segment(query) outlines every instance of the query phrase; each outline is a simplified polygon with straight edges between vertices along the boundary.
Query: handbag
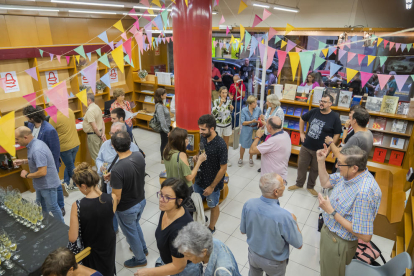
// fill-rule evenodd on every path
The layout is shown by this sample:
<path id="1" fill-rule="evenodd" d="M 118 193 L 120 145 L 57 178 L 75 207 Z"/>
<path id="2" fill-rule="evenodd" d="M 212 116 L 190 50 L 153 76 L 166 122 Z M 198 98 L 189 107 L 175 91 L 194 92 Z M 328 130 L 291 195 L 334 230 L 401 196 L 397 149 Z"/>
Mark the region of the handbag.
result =
<path id="1" fill-rule="evenodd" d="M 76 241 L 72 243 L 72 242 L 69 241 L 67 247 L 72 253 L 76 255 L 77 254 L 84 250 L 84 246 L 83 241 L 81 235 L 81 231 L 80 212 L 80 200 L 76 200 L 77 210 L 78 220 L 79 226 L 78 233 L 78 237 Z"/>
<path id="2" fill-rule="evenodd" d="M 385 265 L 386 262 L 379 248 L 371 241 L 367 243 L 359 239 L 357 249 L 354 258 L 371 265 L 374 266 L 382 266 L 376 261 L 375 260 L 380 256 L 382 260 Z"/>
<path id="3" fill-rule="evenodd" d="M 105 185 L 104 175 L 103 177 L 102 175 L 101 179 L 101 183 L 102 183 L 101 187 L 101 191 L 104 193 L 107 193 L 107 185 Z M 117 154 L 111 163 L 111 164 L 107 171 L 109 173 L 111 170 L 114 164 L 115 164 L 119 157 L 118 154 Z"/>
<path id="4" fill-rule="evenodd" d="M 191 198 L 191 194 L 193 193 L 193 189 L 191 186 L 187 200 L 184 201 L 182 205 L 188 212 L 192 213 L 197 212 L 195 205 L 192 199 Z M 180 178 L 180 168 L 179 157 L 181 152 L 180 151 L 177 155 L 177 166 L 178 178 Z"/>
<path id="5" fill-rule="evenodd" d="M 149 127 L 155 131 L 159 133 L 162 131 L 161 126 L 161 124 L 158 118 L 157 111 L 158 104 L 156 104 L 155 109 L 155 111 L 153 116 L 149 123 Z"/>
<path id="6" fill-rule="evenodd" d="M 318 232 L 321 232 L 321 230 L 324 224 L 323 216 L 321 212 L 318 217 Z"/>

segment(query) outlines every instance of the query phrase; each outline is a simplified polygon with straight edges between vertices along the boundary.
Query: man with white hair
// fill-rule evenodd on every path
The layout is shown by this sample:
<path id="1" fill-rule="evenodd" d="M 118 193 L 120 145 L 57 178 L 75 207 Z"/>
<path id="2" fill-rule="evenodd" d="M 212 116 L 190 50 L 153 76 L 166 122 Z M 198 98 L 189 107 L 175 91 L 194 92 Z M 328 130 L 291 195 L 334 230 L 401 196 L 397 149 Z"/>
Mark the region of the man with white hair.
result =
<path id="1" fill-rule="evenodd" d="M 289 257 L 289 244 L 301 250 L 302 245 L 302 236 L 296 221 L 296 216 L 279 206 L 278 199 L 282 196 L 285 189 L 282 177 L 275 173 L 268 173 L 261 177 L 259 186 L 262 192 L 262 197 L 248 200 L 243 206 L 240 229 L 243 234 L 247 234 L 247 242 L 249 246 L 249 251 L 248 255 L 250 268 L 249 276 L 261 276 L 264 271 L 267 275 L 282 276 L 286 274 L 287 261 Z"/>

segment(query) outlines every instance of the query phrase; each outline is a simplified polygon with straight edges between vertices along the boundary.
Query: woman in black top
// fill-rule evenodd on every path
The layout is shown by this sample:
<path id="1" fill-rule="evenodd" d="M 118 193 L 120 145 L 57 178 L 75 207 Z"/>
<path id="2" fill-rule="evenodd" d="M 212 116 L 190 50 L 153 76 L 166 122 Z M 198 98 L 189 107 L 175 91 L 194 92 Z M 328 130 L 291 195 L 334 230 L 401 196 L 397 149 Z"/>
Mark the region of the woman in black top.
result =
<path id="1" fill-rule="evenodd" d="M 85 162 L 74 168 L 73 180 L 76 185 L 85 196 L 84 198 L 73 203 L 71 211 L 69 234 L 69 242 L 75 242 L 80 235 L 85 248 L 91 247 L 91 254 L 83 260 L 83 265 L 96 270 L 105 276 L 113 276 L 115 272 L 115 260 L 116 238 L 113 226 L 113 217 L 116 210 L 116 204 L 114 204 L 114 195 L 103 193 L 98 189 L 97 185 L 99 181 L 99 175 L 92 169 L 90 165 Z M 79 227 L 78 214 L 81 226 L 80 229 L 81 233 L 79 233 Z M 78 212 L 78 204 L 80 208 Z"/>
<path id="2" fill-rule="evenodd" d="M 181 229 L 193 220 L 189 213 L 182 206 L 188 197 L 188 188 L 186 184 L 183 180 L 175 178 L 169 178 L 161 184 L 161 191 L 156 193 L 159 199 L 159 207 L 161 211 L 159 222 L 155 235 L 160 256 L 156 262 L 155 268 L 146 268 L 140 269 L 133 275 L 138 276 L 154 275 L 159 276 L 167 275 L 188 276 L 200 276 L 202 269 L 201 264 L 195 264 L 187 261 L 181 253 L 179 253 L 177 248 L 173 246 L 173 242 Z"/>

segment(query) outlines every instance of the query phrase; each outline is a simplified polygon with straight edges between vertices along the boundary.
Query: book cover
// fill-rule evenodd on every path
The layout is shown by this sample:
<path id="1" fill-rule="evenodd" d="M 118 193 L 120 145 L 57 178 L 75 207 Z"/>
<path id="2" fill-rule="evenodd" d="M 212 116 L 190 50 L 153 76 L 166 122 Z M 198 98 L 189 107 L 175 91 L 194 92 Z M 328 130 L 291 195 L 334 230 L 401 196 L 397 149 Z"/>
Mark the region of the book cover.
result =
<path id="1" fill-rule="evenodd" d="M 355 105 L 360 105 L 361 99 L 362 101 L 362 96 L 354 96 L 352 99 L 350 106 L 351 107 Z"/>
<path id="2" fill-rule="evenodd" d="M 300 143 L 300 133 L 295 131 L 292 131 L 291 134 L 291 141 L 293 145 L 299 145 Z"/>
<path id="3" fill-rule="evenodd" d="M 283 127 L 284 128 L 288 128 L 288 126 L 289 120 L 284 120 Z"/>
<path id="4" fill-rule="evenodd" d="M 304 92 L 297 92 L 295 98 L 296 101 L 303 102 L 308 102 L 309 96 L 309 94 Z"/>
<path id="5" fill-rule="evenodd" d="M 407 121 L 394 119 L 393 124 L 391 130 L 391 132 L 406 133 L 406 131 L 408 123 Z"/>
<path id="6" fill-rule="evenodd" d="M 381 133 L 374 133 L 373 136 L 373 145 L 381 145 L 383 140 L 383 134 Z"/>
<path id="7" fill-rule="evenodd" d="M 368 96 L 367 98 L 366 105 L 366 110 L 370 111 L 379 112 L 381 110 L 382 100 L 383 100 L 382 98 L 372 97 Z"/>
<path id="8" fill-rule="evenodd" d="M 294 112 L 294 116 L 301 116 L 302 112 L 302 108 L 295 108 Z"/>
<path id="9" fill-rule="evenodd" d="M 294 107 L 289 107 L 288 106 L 286 115 L 293 115 L 294 113 Z"/>
<path id="10" fill-rule="evenodd" d="M 274 94 L 276 94 L 280 100 L 281 98 L 282 100 L 282 95 L 283 85 L 279 84 L 275 84 L 277 85 L 274 85 Z"/>
<path id="11" fill-rule="evenodd" d="M 318 106 L 321 99 L 324 91 L 324 88 L 322 87 L 315 87 L 314 90 L 313 95 L 312 104 L 317 104 Z"/>
<path id="12" fill-rule="evenodd" d="M 390 147 L 399 149 L 403 149 L 404 148 L 405 140 L 405 139 L 400 138 L 392 137 Z"/>
<path id="13" fill-rule="evenodd" d="M 304 108 L 302 112 L 302 116 L 303 115 L 309 112 L 309 110 Z"/>
<path id="14" fill-rule="evenodd" d="M 373 157 L 373 161 L 377 162 L 384 163 L 387 152 L 387 150 L 382 148 L 375 148 Z"/>
<path id="15" fill-rule="evenodd" d="M 349 118 L 349 116 L 344 115 L 340 115 L 341 124 L 345 124 L 346 122 Z"/>
<path id="16" fill-rule="evenodd" d="M 382 117 L 376 117 L 373 124 L 372 128 L 378 130 L 385 130 L 387 121 L 387 119 Z"/>
<path id="17" fill-rule="evenodd" d="M 389 164 L 395 165 L 397 166 L 401 166 L 403 160 L 404 154 L 403 152 L 397 151 L 392 150 L 390 155 Z"/>
<path id="18" fill-rule="evenodd" d="M 331 95 L 333 97 L 333 101 L 332 106 L 338 106 L 338 102 L 340 90 L 339 88 L 332 88 L 328 87 L 330 88 L 326 88 L 325 94 Z"/>
<path id="19" fill-rule="evenodd" d="M 288 128 L 290 129 L 294 129 L 295 123 L 295 121 L 289 121 L 288 124 Z"/>
<path id="20" fill-rule="evenodd" d="M 284 99 L 291 100 L 295 100 L 297 85 L 289 84 L 285 84 L 285 87 L 282 98 Z"/>
<path id="21" fill-rule="evenodd" d="M 299 130 L 299 121 L 296 121 L 294 124 L 294 128 L 295 130 Z"/>
<path id="22" fill-rule="evenodd" d="M 349 91 L 341 90 L 339 95 L 338 106 L 340 107 L 349 108 L 352 100 L 352 96 L 353 92 L 351 91 Z"/>
<path id="23" fill-rule="evenodd" d="M 381 108 L 380 111 L 382 112 L 391 114 L 395 114 L 398 104 L 399 97 L 395 96 L 384 96 L 382 102 Z"/>
<path id="24" fill-rule="evenodd" d="M 409 110 L 409 103 L 403 102 L 399 102 L 396 114 L 403 115 L 407 115 Z"/>
<path id="25" fill-rule="evenodd" d="M 282 110 L 283 110 L 284 114 L 286 114 L 287 108 L 286 106 L 281 106 Z"/>

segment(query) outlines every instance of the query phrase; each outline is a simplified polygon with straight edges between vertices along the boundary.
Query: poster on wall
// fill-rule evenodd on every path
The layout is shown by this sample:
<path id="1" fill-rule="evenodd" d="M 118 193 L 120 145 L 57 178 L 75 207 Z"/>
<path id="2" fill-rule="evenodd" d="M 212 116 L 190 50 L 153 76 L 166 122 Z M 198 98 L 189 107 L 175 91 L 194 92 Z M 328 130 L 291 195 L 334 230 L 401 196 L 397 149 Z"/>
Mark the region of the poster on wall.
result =
<path id="1" fill-rule="evenodd" d="M 57 70 L 53 70 L 55 71 L 46 71 L 45 74 L 46 81 L 47 85 L 47 87 L 49 90 L 52 89 L 55 84 L 59 83 L 58 73 Z"/>
<path id="2" fill-rule="evenodd" d="M 109 73 L 110 79 L 110 83 L 117 83 L 118 81 L 118 72 L 117 68 L 114 68 L 110 69 L 110 75 Z"/>
<path id="3" fill-rule="evenodd" d="M 15 71 L 11 71 L 9 72 L 4 72 L 0 73 L 1 78 L 5 78 L 6 89 L 5 93 L 17 92 L 20 91 L 18 80 Z"/>
<path id="4" fill-rule="evenodd" d="M 157 45 L 154 49 L 155 49 L 155 56 L 160 56 L 160 49 Z"/>
<path id="5" fill-rule="evenodd" d="M 82 85 L 89 87 L 90 87 L 89 81 L 87 80 L 85 76 L 82 75 L 81 78 Z"/>

